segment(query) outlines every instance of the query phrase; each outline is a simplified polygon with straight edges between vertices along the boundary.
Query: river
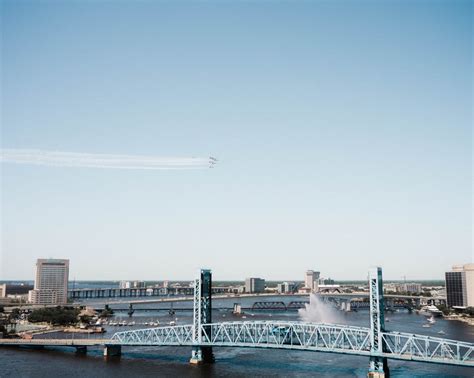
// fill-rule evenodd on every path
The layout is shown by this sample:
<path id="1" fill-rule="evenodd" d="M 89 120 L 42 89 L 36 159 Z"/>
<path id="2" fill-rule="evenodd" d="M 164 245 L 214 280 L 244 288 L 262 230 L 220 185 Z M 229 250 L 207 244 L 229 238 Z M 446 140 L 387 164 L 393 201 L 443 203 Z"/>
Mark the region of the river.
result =
<path id="1" fill-rule="evenodd" d="M 315 377 L 365 377 L 367 373 L 368 358 L 335 354 L 279 350 L 224 348 L 214 348 L 216 363 L 211 365 L 195 366 L 189 364 L 190 347 L 125 347 L 121 359 L 103 359 L 102 349 L 89 349 L 87 355 L 75 354 L 72 349 L 60 348 L 41 350 L 6 348 L 0 349 L 0 377 L 165 377 Z M 386 313 L 386 326 L 388 330 L 408 332 L 466 341 L 474 342 L 474 327 L 458 321 L 439 319 L 429 329 L 421 326 L 427 322 L 425 316 L 402 312 Z M 165 325 L 172 321 L 182 324 L 191 323 L 191 311 L 177 311 L 174 316 L 165 311 L 155 310 L 170 304 L 148 304 L 139 306 L 131 319 L 125 312 L 116 312 L 115 320 L 135 321 L 136 325 L 127 327 L 109 326 L 104 337 L 110 337 L 113 332 L 144 327 L 143 323 L 153 321 Z M 424 363 L 389 360 L 391 377 L 474 377 L 474 369 Z M 312 315 L 294 311 L 255 311 L 247 310 L 243 319 L 227 310 L 217 310 L 218 307 L 231 307 L 233 303 L 239 301 L 243 307 L 249 307 L 257 299 L 253 298 L 243 298 L 239 300 L 234 299 L 222 299 L 214 301 L 213 321 L 250 320 L 303 320 L 303 316 Z M 346 313 L 330 310 L 327 316 L 333 316 L 336 323 L 363 326 L 369 326 L 368 312 L 364 310 Z M 281 297 L 281 301 L 297 300 Z M 180 308 L 192 305 L 180 303 Z M 123 304 L 116 306 L 124 308 Z"/>

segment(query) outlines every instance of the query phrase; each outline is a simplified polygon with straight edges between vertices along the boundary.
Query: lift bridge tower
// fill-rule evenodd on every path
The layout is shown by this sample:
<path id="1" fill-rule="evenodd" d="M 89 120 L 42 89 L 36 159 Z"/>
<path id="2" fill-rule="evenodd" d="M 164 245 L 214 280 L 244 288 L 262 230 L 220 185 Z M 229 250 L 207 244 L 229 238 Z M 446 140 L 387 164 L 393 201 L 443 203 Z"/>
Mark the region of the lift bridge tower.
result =
<path id="1" fill-rule="evenodd" d="M 215 361 L 214 357 L 211 346 L 201 346 L 203 336 L 211 337 L 211 328 L 209 325 L 212 321 L 212 275 L 211 270 L 201 268 L 199 276 L 194 282 L 194 294 L 193 317 L 192 339 L 193 343 L 192 357 L 190 361 L 192 364 L 211 363 Z"/>
<path id="2" fill-rule="evenodd" d="M 382 335 L 385 331 L 384 310 L 382 267 L 374 267 L 369 270 L 370 310 L 370 320 L 371 330 L 370 334 L 371 342 L 371 353 L 368 377 L 371 378 L 389 378 L 389 371 L 386 357 L 382 357 L 382 353 L 386 352 L 386 347 Z"/>

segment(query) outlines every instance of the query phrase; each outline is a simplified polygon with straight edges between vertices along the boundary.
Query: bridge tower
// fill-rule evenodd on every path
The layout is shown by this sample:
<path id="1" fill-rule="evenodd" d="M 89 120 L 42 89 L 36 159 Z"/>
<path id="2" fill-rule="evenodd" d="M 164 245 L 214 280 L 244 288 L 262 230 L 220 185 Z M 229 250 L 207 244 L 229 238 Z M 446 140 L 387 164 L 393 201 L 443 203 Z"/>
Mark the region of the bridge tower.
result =
<path id="1" fill-rule="evenodd" d="M 370 296 L 369 300 L 370 306 L 370 318 L 371 330 L 370 334 L 371 342 L 371 353 L 368 377 L 376 378 L 389 377 L 389 371 L 386 357 L 381 356 L 385 349 L 384 341 L 381 333 L 385 331 L 384 312 L 383 283 L 381 267 L 374 267 L 369 270 L 369 284 Z"/>
<path id="2" fill-rule="evenodd" d="M 193 344 L 192 355 L 190 361 L 191 364 L 211 363 L 215 361 L 214 356 L 212 351 L 212 347 L 206 346 L 201 346 L 203 336 L 207 335 L 211 336 L 211 328 L 208 324 L 212 323 L 212 275 L 211 270 L 201 269 L 199 276 L 194 282 L 194 295 L 193 316 L 192 339 Z"/>

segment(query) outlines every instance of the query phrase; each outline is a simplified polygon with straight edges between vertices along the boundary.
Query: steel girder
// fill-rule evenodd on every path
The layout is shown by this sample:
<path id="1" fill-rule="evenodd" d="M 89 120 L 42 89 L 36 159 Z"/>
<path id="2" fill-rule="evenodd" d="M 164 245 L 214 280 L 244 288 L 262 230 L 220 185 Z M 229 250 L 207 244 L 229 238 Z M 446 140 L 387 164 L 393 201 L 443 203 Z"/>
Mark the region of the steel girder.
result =
<path id="1" fill-rule="evenodd" d="M 397 332 L 381 332 L 386 351 L 379 353 L 371 352 L 370 328 L 328 324 L 275 321 L 249 321 L 247 322 L 229 322 L 201 325 L 202 337 L 200 346 L 246 347 L 287 349 L 328 352 L 396 359 L 466 366 L 474 366 L 474 344 L 465 342 Z M 162 346 L 193 346 L 193 325 L 183 325 L 116 332 L 111 340 L 121 345 Z"/>

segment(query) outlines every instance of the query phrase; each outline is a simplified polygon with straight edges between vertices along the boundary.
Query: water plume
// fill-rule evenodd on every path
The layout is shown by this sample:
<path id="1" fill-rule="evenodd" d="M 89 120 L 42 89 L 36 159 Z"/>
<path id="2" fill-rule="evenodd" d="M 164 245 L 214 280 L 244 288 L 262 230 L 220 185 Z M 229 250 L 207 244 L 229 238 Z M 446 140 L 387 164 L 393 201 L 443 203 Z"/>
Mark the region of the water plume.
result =
<path id="1" fill-rule="evenodd" d="M 338 310 L 330 304 L 323 301 L 320 296 L 311 293 L 309 304 L 305 304 L 305 308 L 298 310 L 300 318 L 305 322 L 318 323 L 328 323 L 337 324 L 343 323 L 343 318 Z"/>

